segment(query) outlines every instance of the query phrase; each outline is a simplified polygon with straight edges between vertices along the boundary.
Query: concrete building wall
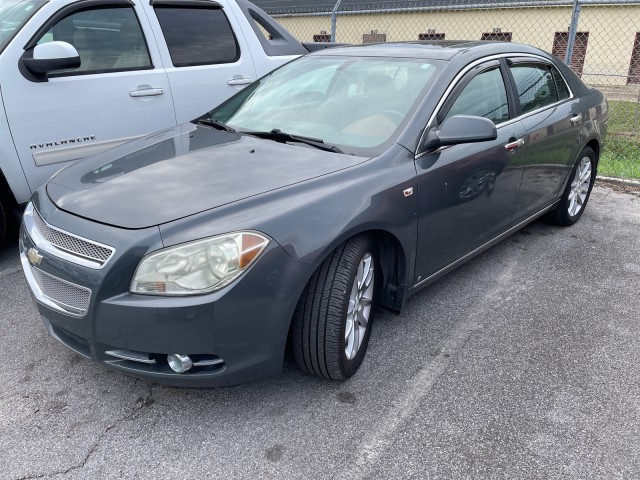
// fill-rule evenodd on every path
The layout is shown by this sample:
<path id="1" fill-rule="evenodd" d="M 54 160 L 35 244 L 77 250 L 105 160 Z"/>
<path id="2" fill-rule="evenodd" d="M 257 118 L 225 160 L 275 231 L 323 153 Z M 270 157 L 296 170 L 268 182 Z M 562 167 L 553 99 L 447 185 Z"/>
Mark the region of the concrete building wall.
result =
<path id="1" fill-rule="evenodd" d="M 521 8 L 370 14 L 340 14 L 337 18 L 337 42 L 362 44 L 363 35 L 375 31 L 386 36 L 387 41 L 417 40 L 420 33 L 426 33 L 430 30 L 445 34 L 447 40 L 464 39 L 480 40 L 482 34 L 498 31 L 514 33 L 511 41 L 533 45 L 547 51 L 552 52 L 555 32 L 566 32 L 570 24 L 572 8 L 568 7 L 527 7 Z M 583 79 L 591 85 L 623 85 L 627 83 L 627 76 L 636 32 L 640 31 L 640 5 L 599 7 L 583 6 L 580 14 L 578 31 L 589 32 Z M 331 20 L 328 16 L 277 17 L 278 21 L 301 40 L 312 41 L 314 33 L 331 32 Z"/>

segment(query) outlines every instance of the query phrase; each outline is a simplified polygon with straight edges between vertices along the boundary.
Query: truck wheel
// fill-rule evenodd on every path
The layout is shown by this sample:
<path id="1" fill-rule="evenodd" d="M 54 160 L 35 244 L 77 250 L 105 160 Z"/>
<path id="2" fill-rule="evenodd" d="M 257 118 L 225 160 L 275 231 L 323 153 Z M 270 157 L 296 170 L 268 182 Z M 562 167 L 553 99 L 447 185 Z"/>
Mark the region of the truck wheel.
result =
<path id="1" fill-rule="evenodd" d="M 3 243 L 6 229 L 6 218 L 4 210 L 4 208 L 1 202 L 0 203 L 0 247 Z"/>
<path id="2" fill-rule="evenodd" d="M 314 274 L 302 294 L 294 315 L 292 334 L 292 344 L 295 361 L 301 370 L 319 377 L 335 380 L 345 380 L 355 373 L 364 359 L 370 335 L 375 310 L 373 305 L 376 288 L 376 254 L 375 243 L 369 235 L 364 235 L 354 238 L 340 245 L 321 265 Z"/>

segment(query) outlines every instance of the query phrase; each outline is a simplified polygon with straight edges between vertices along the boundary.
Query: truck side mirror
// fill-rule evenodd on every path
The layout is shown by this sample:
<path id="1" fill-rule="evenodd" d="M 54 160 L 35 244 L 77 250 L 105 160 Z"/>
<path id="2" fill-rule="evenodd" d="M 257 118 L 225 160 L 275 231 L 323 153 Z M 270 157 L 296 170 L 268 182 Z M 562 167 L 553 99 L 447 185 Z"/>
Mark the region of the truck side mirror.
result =
<path id="1" fill-rule="evenodd" d="M 37 76 L 44 76 L 53 71 L 77 68 L 81 66 L 81 60 L 77 50 L 74 46 L 66 42 L 60 41 L 53 41 L 34 46 L 32 58 L 23 58 L 22 61 L 29 72 Z"/>

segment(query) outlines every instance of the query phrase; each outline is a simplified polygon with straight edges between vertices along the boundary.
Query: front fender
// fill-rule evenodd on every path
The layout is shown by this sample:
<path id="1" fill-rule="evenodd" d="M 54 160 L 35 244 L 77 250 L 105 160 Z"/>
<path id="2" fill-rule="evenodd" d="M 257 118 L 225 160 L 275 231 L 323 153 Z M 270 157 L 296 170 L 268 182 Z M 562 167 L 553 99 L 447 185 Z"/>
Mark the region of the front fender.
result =
<path id="1" fill-rule="evenodd" d="M 261 231 L 279 243 L 291 257 L 308 263 L 315 268 L 339 244 L 351 237 L 365 231 L 376 230 L 386 232 L 397 240 L 406 254 L 406 264 L 403 269 L 407 278 L 411 278 L 415 259 L 417 193 L 415 168 L 412 154 L 399 145 L 394 145 L 384 155 L 327 175 L 230 204 L 160 226 L 164 245 L 172 245 L 210 236 L 247 229 Z M 414 193 L 405 197 L 404 191 L 412 188 Z"/>

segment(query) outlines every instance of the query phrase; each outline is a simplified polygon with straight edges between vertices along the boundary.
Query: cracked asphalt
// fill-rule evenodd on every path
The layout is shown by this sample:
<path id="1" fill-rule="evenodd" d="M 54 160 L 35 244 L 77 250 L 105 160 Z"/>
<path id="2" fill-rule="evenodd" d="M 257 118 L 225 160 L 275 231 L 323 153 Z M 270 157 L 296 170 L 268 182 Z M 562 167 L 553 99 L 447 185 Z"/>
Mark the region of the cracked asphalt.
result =
<path id="1" fill-rule="evenodd" d="M 216 390 L 180 390 L 154 385 L 106 369 L 71 352 L 46 334 L 19 267 L 15 233 L 0 251 L 0 479 L 259 478 L 426 478 L 545 478 L 640 479 L 640 196 L 597 185 L 584 216 L 576 226 L 564 229 L 536 222 L 411 298 L 403 315 L 381 314 L 376 319 L 367 357 L 357 376 L 344 383 L 331 383 L 303 375 L 288 362 L 279 376 L 251 384 Z"/>

